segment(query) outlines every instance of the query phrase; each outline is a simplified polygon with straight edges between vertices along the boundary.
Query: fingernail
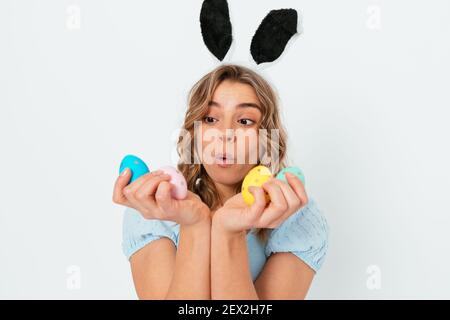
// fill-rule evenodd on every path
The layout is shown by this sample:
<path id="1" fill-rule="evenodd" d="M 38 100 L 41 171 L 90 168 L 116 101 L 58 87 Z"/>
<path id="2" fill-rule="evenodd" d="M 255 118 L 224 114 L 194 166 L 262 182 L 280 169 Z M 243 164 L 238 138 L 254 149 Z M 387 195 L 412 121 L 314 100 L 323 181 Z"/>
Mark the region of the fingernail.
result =
<path id="1" fill-rule="evenodd" d="M 126 168 L 122 171 L 121 176 L 125 176 L 128 172 L 129 170 L 130 169 Z"/>

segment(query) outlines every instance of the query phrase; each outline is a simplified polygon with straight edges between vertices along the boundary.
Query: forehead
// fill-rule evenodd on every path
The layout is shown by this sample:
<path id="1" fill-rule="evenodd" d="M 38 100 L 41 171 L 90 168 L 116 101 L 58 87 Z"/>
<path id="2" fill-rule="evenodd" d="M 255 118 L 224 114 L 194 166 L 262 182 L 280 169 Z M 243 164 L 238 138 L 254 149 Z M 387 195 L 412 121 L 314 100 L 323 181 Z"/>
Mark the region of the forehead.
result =
<path id="1" fill-rule="evenodd" d="M 220 83 L 216 89 L 213 94 L 212 100 L 222 105 L 236 105 L 242 103 L 253 103 L 259 105 L 259 100 L 253 87 L 250 85 L 233 81 L 225 80 Z"/>

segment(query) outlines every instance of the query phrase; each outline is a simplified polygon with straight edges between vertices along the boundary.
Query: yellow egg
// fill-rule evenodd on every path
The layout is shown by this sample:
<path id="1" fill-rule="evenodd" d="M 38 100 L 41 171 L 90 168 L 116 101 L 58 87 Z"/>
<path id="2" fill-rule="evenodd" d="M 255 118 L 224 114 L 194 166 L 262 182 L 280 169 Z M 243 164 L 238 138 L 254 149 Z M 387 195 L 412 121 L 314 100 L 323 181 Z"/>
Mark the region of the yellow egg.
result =
<path id="1" fill-rule="evenodd" d="M 272 175 L 270 169 L 264 166 L 260 165 L 255 167 L 249 171 L 243 181 L 241 191 L 244 200 L 247 205 L 252 205 L 255 199 L 248 189 L 251 186 L 257 186 L 259 187 L 267 181 Z M 269 194 L 265 193 L 266 198 L 266 202 L 270 201 Z"/>

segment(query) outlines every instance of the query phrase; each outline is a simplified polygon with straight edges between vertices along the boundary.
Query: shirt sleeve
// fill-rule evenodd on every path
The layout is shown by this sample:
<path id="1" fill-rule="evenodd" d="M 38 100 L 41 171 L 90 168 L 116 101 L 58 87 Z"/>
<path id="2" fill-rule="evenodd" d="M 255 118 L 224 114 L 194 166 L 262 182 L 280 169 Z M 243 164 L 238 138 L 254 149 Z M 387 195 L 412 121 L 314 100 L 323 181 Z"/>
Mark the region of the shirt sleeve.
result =
<path id="1" fill-rule="evenodd" d="M 178 241 L 179 225 L 172 221 L 153 219 L 145 219 L 137 210 L 127 207 L 124 212 L 122 229 L 123 233 L 122 246 L 122 251 L 129 260 L 134 253 L 146 245 L 155 240 L 165 237 L 170 238 L 177 247 Z"/>
<path id="2" fill-rule="evenodd" d="M 324 261 L 328 249 L 329 227 L 325 218 L 314 199 L 310 198 L 308 203 L 287 219 L 270 233 L 265 250 L 266 257 L 273 253 L 280 252 L 291 252 L 309 266 L 316 272 L 320 269 Z"/>

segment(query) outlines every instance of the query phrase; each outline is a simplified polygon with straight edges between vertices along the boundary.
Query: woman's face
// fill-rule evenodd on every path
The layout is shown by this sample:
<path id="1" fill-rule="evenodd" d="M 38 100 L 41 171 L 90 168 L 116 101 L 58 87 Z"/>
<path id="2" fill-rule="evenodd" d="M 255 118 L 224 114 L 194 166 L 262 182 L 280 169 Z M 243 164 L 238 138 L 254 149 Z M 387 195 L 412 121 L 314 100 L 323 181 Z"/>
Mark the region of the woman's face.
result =
<path id="1" fill-rule="evenodd" d="M 224 79 L 216 89 L 209 104 L 209 109 L 201 124 L 202 156 L 202 163 L 209 176 L 217 183 L 228 185 L 233 185 L 241 181 L 250 169 L 256 165 L 258 160 L 258 130 L 262 115 L 260 110 L 260 102 L 253 87 L 247 84 L 225 80 Z"/>

